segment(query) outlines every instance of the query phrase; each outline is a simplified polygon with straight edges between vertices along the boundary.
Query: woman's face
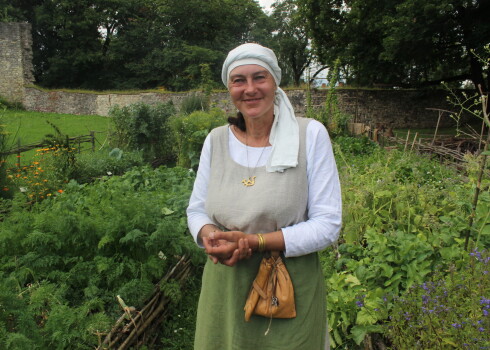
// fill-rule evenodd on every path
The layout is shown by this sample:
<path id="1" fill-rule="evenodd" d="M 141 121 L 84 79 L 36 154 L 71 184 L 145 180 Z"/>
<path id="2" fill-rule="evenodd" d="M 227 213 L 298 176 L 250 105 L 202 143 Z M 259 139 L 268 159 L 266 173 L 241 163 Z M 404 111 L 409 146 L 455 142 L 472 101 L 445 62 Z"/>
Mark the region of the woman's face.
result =
<path id="1" fill-rule="evenodd" d="M 274 100 L 276 88 L 275 80 L 269 71 L 258 65 L 243 65 L 235 68 L 231 71 L 228 86 L 230 95 L 233 102 L 237 109 L 243 114 L 245 118 L 259 118 L 265 116 L 273 116 L 274 110 Z"/>

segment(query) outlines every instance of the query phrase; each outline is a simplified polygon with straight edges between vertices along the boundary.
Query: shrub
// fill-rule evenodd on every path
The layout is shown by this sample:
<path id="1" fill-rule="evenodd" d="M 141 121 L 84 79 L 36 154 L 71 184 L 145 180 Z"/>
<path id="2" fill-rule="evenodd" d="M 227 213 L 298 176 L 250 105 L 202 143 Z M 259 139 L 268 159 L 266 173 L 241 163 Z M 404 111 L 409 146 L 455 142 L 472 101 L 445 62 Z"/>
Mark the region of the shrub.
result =
<path id="1" fill-rule="evenodd" d="M 176 111 L 172 102 L 169 102 L 165 104 L 149 105 L 142 103 L 138 103 L 123 107 L 116 106 L 111 109 L 109 113 L 113 120 L 115 129 L 112 135 L 111 144 L 115 147 L 131 151 L 142 151 L 144 159 L 149 162 L 155 162 L 159 164 L 164 164 L 170 162 L 175 158 L 172 147 L 173 142 L 172 138 L 172 134 L 168 124 L 168 120 L 170 116 L 174 115 Z"/>
<path id="2" fill-rule="evenodd" d="M 358 137 L 342 136 L 338 136 L 333 139 L 334 144 L 338 145 L 342 152 L 349 153 L 354 155 L 371 154 L 377 149 L 378 149 L 378 145 L 365 136 Z"/>
<path id="3" fill-rule="evenodd" d="M 388 329 L 388 333 L 394 349 L 420 348 L 427 349 L 453 348 L 464 349 L 487 349 L 490 345 L 488 336 L 490 329 L 490 254 L 485 251 L 480 252 L 476 250 L 465 257 L 464 263 L 458 267 L 453 265 L 447 270 L 438 271 L 425 282 L 413 286 L 403 296 L 396 298 Z"/>
<path id="4" fill-rule="evenodd" d="M 128 170 L 135 166 L 140 166 L 144 164 L 143 156 L 141 151 L 124 151 L 118 148 L 111 149 L 103 149 L 96 152 L 77 154 L 78 171 L 74 179 L 79 183 L 88 183 L 92 182 L 97 178 L 104 176 L 122 175 Z"/>
<path id="5" fill-rule="evenodd" d="M 196 111 L 188 115 L 176 116 L 171 120 L 171 127 L 173 131 L 175 142 L 175 147 L 177 155 L 177 165 L 188 168 L 197 167 L 199 161 L 201 149 L 207 134 L 214 128 L 226 123 L 225 113 L 221 109 L 214 108 L 208 112 L 200 111 Z"/>
<path id="6" fill-rule="evenodd" d="M 205 95 L 201 94 L 193 93 L 184 98 L 181 103 L 179 110 L 181 114 L 185 115 L 190 114 L 196 111 L 209 111 L 209 98 Z"/>

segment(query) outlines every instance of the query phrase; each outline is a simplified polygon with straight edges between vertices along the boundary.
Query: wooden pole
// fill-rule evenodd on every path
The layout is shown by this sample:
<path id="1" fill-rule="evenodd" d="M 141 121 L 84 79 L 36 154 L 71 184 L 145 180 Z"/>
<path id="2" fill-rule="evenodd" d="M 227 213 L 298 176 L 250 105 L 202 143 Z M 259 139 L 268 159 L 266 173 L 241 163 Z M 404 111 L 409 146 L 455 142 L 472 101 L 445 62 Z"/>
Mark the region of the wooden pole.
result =
<path id="1" fill-rule="evenodd" d="M 434 145 L 437 135 L 438 131 L 438 129 L 442 115 L 443 112 L 440 110 L 437 112 L 439 113 L 435 131 L 433 139 L 431 145 Z"/>
<path id="2" fill-rule="evenodd" d="M 413 140 L 410 151 L 412 151 L 418 135 L 418 132 L 416 132 L 416 133 Z"/>
<path id="3" fill-rule="evenodd" d="M 95 131 L 90 131 L 91 141 L 92 148 L 92 152 L 96 151 L 95 150 Z"/>
<path id="4" fill-rule="evenodd" d="M 21 167 L 21 141 L 19 137 L 17 140 L 17 163 L 16 163 L 18 168 L 20 169 Z"/>
<path id="5" fill-rule="evenodd" d="M 408 142 L 410 135 L 410 130 L 408 130 L 408 131 L 405 143 L 404 151 L 408 150 L 407 149 Z"/>

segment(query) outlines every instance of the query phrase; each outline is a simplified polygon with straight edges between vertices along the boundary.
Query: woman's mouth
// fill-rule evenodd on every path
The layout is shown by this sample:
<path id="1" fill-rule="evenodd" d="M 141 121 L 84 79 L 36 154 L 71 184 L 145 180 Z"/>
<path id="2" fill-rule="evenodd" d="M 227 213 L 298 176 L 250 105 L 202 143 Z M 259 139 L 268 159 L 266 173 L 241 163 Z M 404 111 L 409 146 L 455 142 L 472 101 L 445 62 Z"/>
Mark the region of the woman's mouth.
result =
<path id="1" fill-rule="evenodd" d="M 262 99 L 260 98 L 256 98 L 252 99 L 244 99 L 243 102 L 248 103 L 255 103 L 260 101 Z"/>

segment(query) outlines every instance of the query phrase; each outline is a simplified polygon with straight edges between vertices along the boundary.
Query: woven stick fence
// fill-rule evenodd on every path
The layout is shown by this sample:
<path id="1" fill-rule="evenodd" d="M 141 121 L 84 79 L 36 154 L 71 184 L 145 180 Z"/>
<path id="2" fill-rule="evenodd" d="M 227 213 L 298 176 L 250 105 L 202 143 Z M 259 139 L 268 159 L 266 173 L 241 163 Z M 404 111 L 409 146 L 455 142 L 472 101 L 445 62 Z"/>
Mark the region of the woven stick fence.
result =
<path id="1" fill-rule="evenodd" d="M 190 258 L 184 255 L 180 259 L 169 271 L 156 286 L 152 296 L 145 303 L 141 310 L 137 310 L 133 307 L 128 307 L 120 297 L 117 298 L 124 312 L 118 319 L 113 326 L 102 342 L 102 334 L 98 334 L 100 340 L 97 350 L 115 349 L 120 350 L 124 350 L 132 348 L 138 348 L 144 345 L 151 346 L 158 340 L 158 327 L 169 315 L 170 309 L 166 307 L 172 300 L 158 287 L 162 284 L 171 280 L 178 282 L 182 286 L 188 278 L 192 268 Z"/>
<path id="2" fill-rule="evenodd" d="M 15 154 L 17 155 L 17 160 L 16 165 L 21 168 L 21 161 L 20 163 L 21 154 L 28 151 L 45 147 L 50 144 L 46 141 L 41 141 L 25 145 L 21 145 L 19 139 L 17 147 L 4 152 L 0 152 L 0 156 L 7 156 Z M 91 131 L 89 135 L 83 135 L 75 137 L 66 137 L 66 141 L 70 144 L 79 144 L 79 151 L 82 143 L 91 143 L 91 150 L 95 152 L 95 131 Z"/>

